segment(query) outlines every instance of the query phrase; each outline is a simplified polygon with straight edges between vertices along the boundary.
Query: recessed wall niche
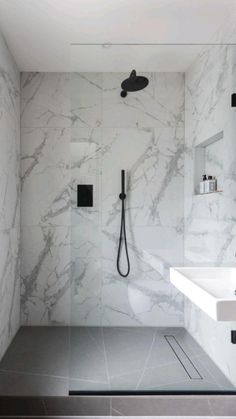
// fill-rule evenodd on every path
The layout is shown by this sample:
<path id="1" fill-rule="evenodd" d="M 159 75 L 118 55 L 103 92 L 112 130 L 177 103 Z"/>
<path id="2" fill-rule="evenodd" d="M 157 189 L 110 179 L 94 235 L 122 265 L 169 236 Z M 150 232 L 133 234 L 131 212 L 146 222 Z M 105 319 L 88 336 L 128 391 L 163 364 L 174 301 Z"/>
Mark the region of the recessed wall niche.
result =
<path id="1" fill-rule="evenodd" d="M 222 192 L 223 188 L 223 166 L 224 144 L 224 131 L 221 131 L 216 134 L 210 137 L 199 144 L 194 149 L 195 153 L 194 160 L 194 192 L 196 195 L 200 195 L 200 189 L 199 191 L 200 182 L 204 174 L 212 176 L 216 178 L 217 182 L 217 191 L 214 193 Z"/>

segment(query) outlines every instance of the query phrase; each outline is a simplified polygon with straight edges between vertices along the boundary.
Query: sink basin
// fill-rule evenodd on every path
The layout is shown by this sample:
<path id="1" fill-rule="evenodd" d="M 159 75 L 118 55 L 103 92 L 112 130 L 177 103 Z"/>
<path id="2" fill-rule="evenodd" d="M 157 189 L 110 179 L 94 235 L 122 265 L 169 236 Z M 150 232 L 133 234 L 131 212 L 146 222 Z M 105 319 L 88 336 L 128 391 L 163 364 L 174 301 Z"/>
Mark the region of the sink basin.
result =
<path id="1" fill-rule="evenodd" d="M 200 268 L 192 267 L 174 267 L 170 269 L 170 279 L 171 283 L 197 306 L 215 320 L 220 321 L 236 321 L 236 297 L 235 293 L 236 287 L 236 268 L 222 268 L 214 267 L 208 268 L 204 267 Z"/>

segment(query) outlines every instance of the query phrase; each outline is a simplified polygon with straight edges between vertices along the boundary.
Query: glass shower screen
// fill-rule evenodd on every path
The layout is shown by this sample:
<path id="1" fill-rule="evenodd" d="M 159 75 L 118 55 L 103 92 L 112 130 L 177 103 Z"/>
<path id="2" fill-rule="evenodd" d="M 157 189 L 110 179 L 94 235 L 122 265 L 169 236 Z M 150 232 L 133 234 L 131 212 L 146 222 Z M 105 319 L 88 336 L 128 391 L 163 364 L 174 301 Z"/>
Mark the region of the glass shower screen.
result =
<path id="1" fill-rule="evenodd" d="M 170 278 L 170 267 L 218 267 L 235 265 L 233 237 L 235 206 L 235 108 L 231 106 L 231 97 L 235 84 L 235 45 L 223 45 L 75 44 L 71 45 L 71 132 L 70 155 L 71 187 L 71 257 L 72 263 L 70 349 L 70 394 L 161 393 L 207 393 L 236 392 L 235 356 L 229 334 L 236 324 L 233 317 L 223 322 L 213 318 L 188 297 L 185 292 L 172 284 Z M 127 243 L 131 267 L 128 277 L 119 276 L 116 265 L 120 228 L 121 206 L 120 195 L 120 173 L 123 168 L 126 174 L 125 214 Z M 138 75 L 148 78 L 149 83 L 142 90 L 122 92 L 121 84 L 134 69 Z M 215 279 L 212 291 L 208 291 L 208 278 L 203 278 L 201 285 L 209 295 L 219 284 Z M 124 243 L 121 243 L 121 267 L 127 270 Z M 202 185 L 203 174 L 207 178 Z"/>

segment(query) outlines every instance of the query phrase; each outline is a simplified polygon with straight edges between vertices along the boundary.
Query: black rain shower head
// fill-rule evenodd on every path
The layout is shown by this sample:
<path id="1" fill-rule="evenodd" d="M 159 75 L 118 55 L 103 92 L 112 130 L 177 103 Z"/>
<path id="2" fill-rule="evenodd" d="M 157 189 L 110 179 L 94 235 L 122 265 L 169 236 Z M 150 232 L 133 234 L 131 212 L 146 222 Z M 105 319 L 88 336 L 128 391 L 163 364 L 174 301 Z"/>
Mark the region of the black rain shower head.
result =
<path id="1" fill-rule="evenodd" d="M 146 77 L 142 76 L 138 76 L 137 77 L 135 69 L 134 71 L 133 69 L 129 77 L 130 78 L 125 79 L 121 84 L 122 92 L 121 90 L 121 95 L 122 97 L 126 97 L 127 96 L 127 92 L 133 92 L 138 91 L 143 89 L 148 85 L 149 81 Z"/>

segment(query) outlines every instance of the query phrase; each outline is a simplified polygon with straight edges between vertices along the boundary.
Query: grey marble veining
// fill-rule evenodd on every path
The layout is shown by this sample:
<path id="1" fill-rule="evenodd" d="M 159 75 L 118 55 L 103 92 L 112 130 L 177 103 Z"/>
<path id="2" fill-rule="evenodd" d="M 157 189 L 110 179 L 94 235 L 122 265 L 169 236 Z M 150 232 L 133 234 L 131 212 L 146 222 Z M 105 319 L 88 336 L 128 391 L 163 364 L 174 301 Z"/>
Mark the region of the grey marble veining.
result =
<path id="1" fill-rule="evenodd" d="M 70 100 L 70 73 L 43 73 L 35 72 L 33 73 L 22 73 L 21 80 L 21 127 L 67 127 L 71 125 Z"/>
<path id="2" fill-rule="evenodd" d="M 235 166 L 235 111 L 229 108 L 229 96 L 235 81 L 234 71 L 235 51 L 222 46 L 207 49 L 187 72 L 184 98 L 184 74 L 149 74 L 150 84 L 144 91 L 128 95 L 124 100 L 120 96 L 120 82 L 127 75 L 121 74 L 78 73 L 73 75 L 28 73 L 22 75 L 22 198 L 22 266 L 21 273 L 22 323 L 38 325 L 66 324 L 89 326 L 182 326 L 184 322 L 189 331 L 231 380 L 235 382 L 234 346 L 229 341 L 230 331 L 236 324 L 214 325 L 195 308 L 186 302 L 184 313 L 182 296 L 170 285 L 168 270 L 171 265 L 182 265 L 184 261 L 188 265 L 233 265 L 236 245 L 235 232 Z M 223 169 L 222 186 L 224 193 L 201 197 L 193 195 L 193 176 L 194 146 L 222 130 L 228 147 L 222 147 L 221 160 L 217 159 L 219 149 L 207 155 L 208 170 Z M 128 279 L 120 278 L 116 271 L 116 256 L 120 217 L 120 203 L 118 197 L 120 189 L 120 171 L 123 167 L 127 172 L 127 235 L 132 270 Z M 101 373 L 95 384 L 100 388 L 120 385 L 121 379 L 127 388 L 140 380 L 139 367 L 129 375 L 114 376 L 109 380 Z M 85 209 L 76 207 L 76 188 L 79 183 L 94 184 L 94 207 Z M 155 382 L 156 371 L 159 367 L 151 353 L 150 358 L 152 365 L 149 372 L 142 369 L 142 379 L 146 384 Z M 177 383 L 166 382 L 164 373 L 160 370 L 161 388 L 178 389 L 179 366 L 175 366 Z M 159 263 L 159 270 L 154 270 L 143 256 L 143 251 L 154 251 Z M 194 385 L 182 381 L 182 389 L 202 387 L 200 383 Z M 207 388 L 218 389 L 207 375 L 205 382 Z M 73 377 L 74 384 L 83 387 L 83 380 Z M 208 330 L 214 329 L 216 333 L 210 340 Z M 93 388 L 93 382 L 86 381 L 87 388 Z"/>
<path id="3" fill-rule="evenodd" d="M 120 89 L 121 81 L 128 77 L 128 74 L 122 73 L 104 73 L 103 82 L 104 95 L 103 96 L 103 125 L 107 127 L 167 127 L 173 127 L 182 126 L 184 119 L 184 104 L 182 86 L 184 80 L 183 73 L 152 73 L 146 74 L 150 81 L 149 85 L 143 90 L 139 92 L 135 92 L 124 99 L 117 94 Z"/>
<path id="4" fill-rule="evenodd" d="M 20 209 L 20 77 L 19 72 L 3 38 L 0 34 L 0 140 L 0 243 L 1 254 L 0 267 L 0 358 L 1 358 L 18 329 L 20 324 L 19 320 L 20 304 L 20 260 L 19 247 Z"/>
<path id="5" fill-rule="evenodd" d="M 2 357 L 10 342 L 19 328 L 20 298 L 20 266 L 19 243 L 19 231 L 16 229 L 12 229 L 8 230 L 4 230 L 0 231 L 1 262 L 0 273 L 0 350 L 0 354 Z"/>
<path id="6" fill-rule="evenodd" d="M 71 115 L 72 127 L 81 128 L 85 128 L 98 127 L 101 125 L 102 117 L 102 73 L 73 73 L 71 77 L 70 85 L 71 101 Z"/>
<path id="7" fill-rule="evenodd" d="M 26 227 L 22 232 L 21 239 L 23 256 L 21 270 L 21 306 L 22 320 L 23 324 L 47 325 L 54 324 L 68 324 L 70 320 L 70 294 L 71 272 L 70 241 L 70 228 L 62 226 L 58 227 L 38 226 Z"/>
<path id="8" fill-rule="evenodd" d="M 174 258 L 181 265 L 183 257 L 183 168 L 184 146 L 184 77 L 182 73 L 149 74 L 150 84 L 143 92 L 134 93 L 123 100 L 120 96 L 120 83 L 125 74 L 100 73 L 46 74 L 24 73 L 22 77 L 22 149 L 21 153 L 22 201 L 22 322 L 28 324 L 67 323 L 71 321 L 73 325 L 153 325 L 166 326 L 183 324 L 183 300 L 169 283 L 168 268 Z M 120 217 L 120 203 L 118 197 L 120 189 L 120 171 L 123 167 L 128 173 L 126 210 L 128 238 L 132 268 L 130 278 L 124 280 L 116 274 L 116 256 Z M 90 208 L 77 208 L 77 187 L 79 183 L 94 184 L 94 206 Z M 156 273 L 143 259 L 143 249 L 156 248 L 163 266 L 162 272 Z M 58 273 L 57 258 L 58 254 L 65 272 L 71 268 L 71 290 L 68 281 L 68 276 Z M 65 295 L 71 294 L 71 307 L 63 310 Z M 53 237 L 49 245 L 46 238 L 49 230 Z M 55 282 L 59 274 L 58 287 Z"/>
<path id="9" fill-rule="evenodd" d="M 71 197 L 70 190 L 70 144 L 71 140 L 70 75 L 65 73 L 22 73 L 21 78 L 21 222 L 21 320 L 23 324 L 47 325 L 56 324 L 69 324 L 71 315 L 70 304 L 71 263 L 70 216 Z"/>
<path id="10" fill-rule="evenodd" d="M 21 214 L 21 220 L 22 226 L 53 225 L 70 225 L 70 192 L 69 188 L 70 176 L 69 158 L 70 152 L 70 130 L 64 127 L 60 128 L 21 128 L 21 145 L 22 149 L 21 158 L 21 185 L 22 191 Z"/>
<path id="11" fill-rule="evenodd" d="M 183 322 L 182 299 L 169 284 L 168 269 L 158 275 L 143 259 L 143 250 L 151 247 L 158 248 L 160 257 L 170 263 L 177 246 L 179 264 L 182 259 L 183 219 L 183 181 L 184 131 L 183 133 L 184 80 L 182 74 L 149 74 L 150 84 L 146 90 L 129 96 L 125 100 L 120 97 L 120 81 L 124 79 L 125 74 L 93 74 L 72 76 L 72 85 L 75 92 L 72 96 L 72 108 L 80 108 L 84 97 L 88 107 L 83 107 L 83 124 L 81 120 L 72 130 L 71 156 L 72 160 L 72 178 L 95 185 L 95 206 L 91 209 L 72 209 L 72 250 L 73 258 L 76 262 L 75 277 L 75 289 L 80 291 L 72 294 L 72 312 L 73 324 L 84 325 L 179 325 Z M 120 201 L 118 197 L 120 189 L 120 169 L 127 169 L 127 198 L 126 202 L 127 226 L 127 235 L 132 269 L 130 277 L 126 279 L 119 277 L 116 270 L 116 258 L 120 217 Z M 171 205 L 174 199 L 175 211 Z M 148 240 L 148 236 L 153 236 L 153 240 Z M 93 272 L 98 274 L 93 278 Z"/>
<path id="12" fill-rule="evenodd" d="M 235 109 L 230 107 L 230 99 L 235 81 L 235 47 L 222 45 L 207 48 L 205 52 L 195 61 L 186 73 L 185 112 L 185 141 L 186 145 L 185 162 L 185 228 L 184 241 L 185 245 L 184 256 L 186 265 L 199 266 L 234 266 L 236 262 L 235 257 L 236 242 L 235 219 L 235 187 L 236 148 L 235 143 Z M 185 326 L 189 331 L 232 382 L 236 384 L 235 349 L 230 340 L 230 330 L 234 330 L 236 326 L 235 322 L 214 322 L 190 302 L 185 301 Z M 222 193 L 205 195 L 194 195 L 193 187 L 194 179 L 194 147 L 223 130 L 223 139 L 207 147 L 205 164 L 208 174 L 217 176 L 219 180 L 219 186 L 223 191 Z M 214 329 L 214 333 L 208 333 Z"/>

